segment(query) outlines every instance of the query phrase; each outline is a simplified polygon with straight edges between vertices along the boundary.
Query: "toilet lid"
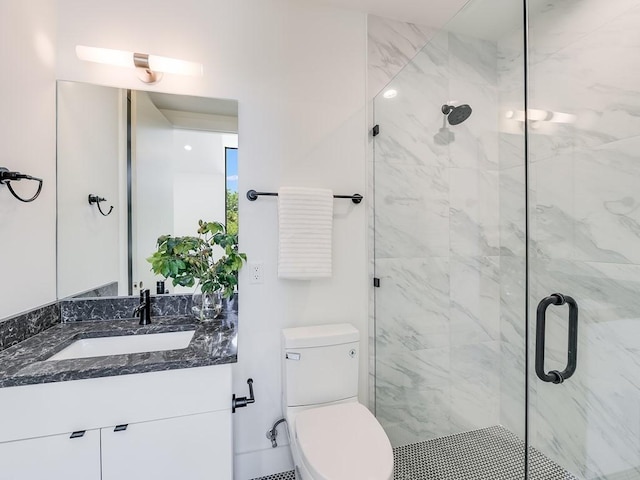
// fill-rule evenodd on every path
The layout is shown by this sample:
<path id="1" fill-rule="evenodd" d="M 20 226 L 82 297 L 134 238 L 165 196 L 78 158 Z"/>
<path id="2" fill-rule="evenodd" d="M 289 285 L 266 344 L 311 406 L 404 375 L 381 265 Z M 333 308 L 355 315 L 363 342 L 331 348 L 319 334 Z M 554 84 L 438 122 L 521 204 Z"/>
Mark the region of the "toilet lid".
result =
<path id="1" fill-rule="evenodd" d="M 301 455 L 306 466 L 317 480 L 389 480 L 393 475 L 393 457 L 391 445 L 382 427 L 368 409 L 359 403 L 354 402 L 305 410 L 296 417 L 295 429 Z"/>

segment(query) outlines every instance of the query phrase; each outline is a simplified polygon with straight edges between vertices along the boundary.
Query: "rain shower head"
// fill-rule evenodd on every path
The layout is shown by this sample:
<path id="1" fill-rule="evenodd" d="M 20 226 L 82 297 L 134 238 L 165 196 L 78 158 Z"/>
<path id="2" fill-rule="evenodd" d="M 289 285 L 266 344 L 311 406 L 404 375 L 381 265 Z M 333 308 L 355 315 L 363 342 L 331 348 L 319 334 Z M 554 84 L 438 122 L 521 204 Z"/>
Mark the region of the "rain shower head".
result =
<path id="1" fill-rule="evenodd" d="M 472 111 L 471 107 L 467 103 L 456 107 L 444 104 L 441 109 L 442 113 L 447 116 L 447 119 L 450 125 L 457 125 L 465 121 L 471 115 Z"/>

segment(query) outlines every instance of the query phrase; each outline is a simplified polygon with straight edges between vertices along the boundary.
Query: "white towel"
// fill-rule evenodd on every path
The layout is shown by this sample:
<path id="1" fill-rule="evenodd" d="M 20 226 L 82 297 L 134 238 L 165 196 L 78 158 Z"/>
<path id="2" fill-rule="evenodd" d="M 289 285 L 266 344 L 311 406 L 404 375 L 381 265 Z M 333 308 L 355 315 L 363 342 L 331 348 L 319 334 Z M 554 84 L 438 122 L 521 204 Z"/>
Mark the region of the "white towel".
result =
<path id="1" fill-rule="evenodd" d="M 307 279 L 331 277 L 332 267 L 333 191 L 326 189 L 305 188 L 297 187 L 281 187 L 278 194 L 279 242 L 279 251 L 278 274 L 279 278 L 296 279 Z"/>

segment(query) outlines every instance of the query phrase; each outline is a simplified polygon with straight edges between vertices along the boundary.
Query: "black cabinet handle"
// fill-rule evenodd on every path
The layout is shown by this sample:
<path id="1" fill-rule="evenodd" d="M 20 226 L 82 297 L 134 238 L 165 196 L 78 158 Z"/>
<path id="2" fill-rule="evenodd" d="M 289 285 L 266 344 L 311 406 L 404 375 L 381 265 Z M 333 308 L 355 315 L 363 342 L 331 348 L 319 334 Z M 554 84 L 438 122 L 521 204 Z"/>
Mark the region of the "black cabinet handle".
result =
<path id="1" fill-rule="evenodd" d="M 129 424 L 123 424 L 115 426 L 114 431 L 115 432 L 125 431 L 127 429 L 128 425 Z"/>
<path id="2" fill-rule="evenodd" d="M 541 300 L 537 308 L 536 341 L 536 347 L 535 370 L 537 375 L 542 381 L 560 384 L 570 377 L 575 373 L 577 365 L 578 316 L 578 306 L 575 300 L 569 296 L 555 293 Z M 563 305 L 566 303 L 569 307 L 568 342 L 567 364 L 565 369 L 561 372 L 553 370 L 548 373 L 544 371 L 545 349 L 546 309 L 551 305 Z"/>
<path id="3" fill-rule="evenodd" d="M 71 439 L 83 437 L 84 436 L 86 432 L 85 430 L 80 430 L 82 431 L 74 431 L 70 436 Z"/>

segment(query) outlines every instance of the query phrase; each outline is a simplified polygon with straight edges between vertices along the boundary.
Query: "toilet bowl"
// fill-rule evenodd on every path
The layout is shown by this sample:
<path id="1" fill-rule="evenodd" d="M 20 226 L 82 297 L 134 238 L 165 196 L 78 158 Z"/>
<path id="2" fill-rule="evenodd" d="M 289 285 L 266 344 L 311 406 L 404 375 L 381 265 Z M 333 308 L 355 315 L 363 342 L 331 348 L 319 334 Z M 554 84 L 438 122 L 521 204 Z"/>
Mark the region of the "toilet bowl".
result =
<path id="1" fill-rule="evenodd" d="M 391 445 L 383 429 L 371 412 L 357 401 L 359 332 L 350 324 L 339 324 L 289 329 L 283 330 L 283 401 L 288 434 L 298 480 L 391 480 L 393 476 L 393 457 Z"/>

